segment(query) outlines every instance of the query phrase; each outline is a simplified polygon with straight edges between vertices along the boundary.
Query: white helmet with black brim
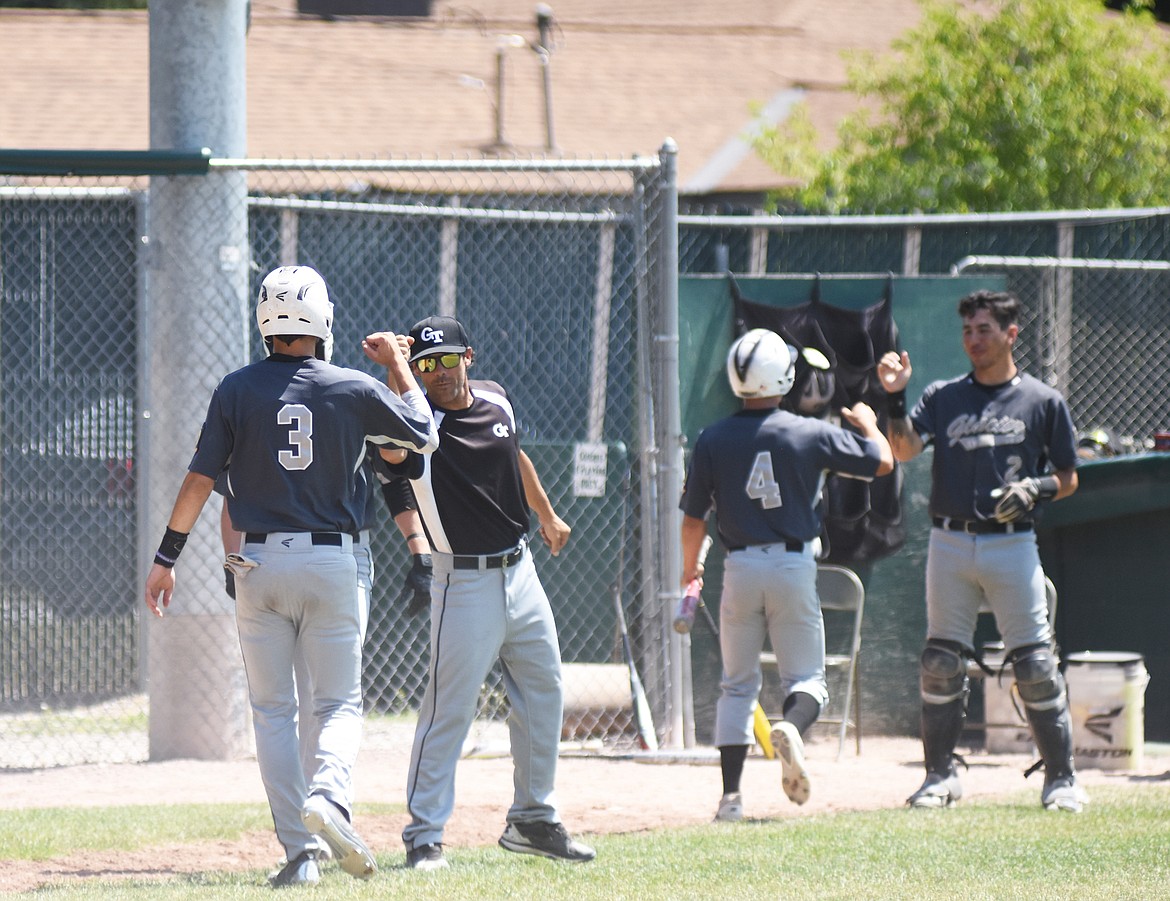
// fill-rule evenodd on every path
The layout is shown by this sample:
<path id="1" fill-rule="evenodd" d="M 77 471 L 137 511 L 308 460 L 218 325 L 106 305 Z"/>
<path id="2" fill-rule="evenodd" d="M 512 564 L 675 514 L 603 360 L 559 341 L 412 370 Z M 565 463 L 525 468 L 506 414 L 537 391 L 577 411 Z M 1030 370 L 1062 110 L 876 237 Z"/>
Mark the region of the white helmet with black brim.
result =
<path id="1" fill-rule="evenodd" d="M 782 397 L 791 390 L 795 375 L 795 356 L 790 347 L 780 335 L 767 329 L 757 328 L 749 331 L 734 342 L 729 351 L 727 359 L 727 375 L 732 392 L 739 398 Z"/>
<path id="2" fill-rule="evenodd" d="M 308 335 L 319 338 L 316 357 L 327 362 L 331 359 L 333 344 L 332 328 L 334 309 L 326 283 L 318 271 L 306 266 L 283 266 L 272 271 L 264 279 L 260 289 L 256 313 L 257 323 L 268 354 L 272 352 L 272 338 L 276 336 L 295 336 Z"/>

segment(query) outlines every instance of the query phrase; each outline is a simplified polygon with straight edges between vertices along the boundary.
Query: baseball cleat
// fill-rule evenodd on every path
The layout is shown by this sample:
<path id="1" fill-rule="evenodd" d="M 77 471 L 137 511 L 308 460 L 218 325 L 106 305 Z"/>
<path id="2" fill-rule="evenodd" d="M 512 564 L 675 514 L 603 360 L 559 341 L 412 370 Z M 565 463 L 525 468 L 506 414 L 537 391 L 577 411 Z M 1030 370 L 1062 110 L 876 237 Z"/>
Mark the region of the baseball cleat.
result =
<path id="1" fill-rule="evenodd" d="M 907 803 L 911 808 L 928 809 L 933 808 L 938 809 L 954 807 L 956 803 L 962 796 L 962 788 L 957 774 L 953 770 L 948 774 L 929 773 L 921 787 L 907 799 Z"/>
<path id="2" fill-rule="evenodd" d="M 553 823 L 541 821 L 519 823 L 515 822 L 508 825 L 498 842 L 505 850 L 557 859 L 578 862 L 586 862 L 595 858 L 595 850 L 574 840 L 561 823 Z"/>
<path id="3" fill-rule="evenodd" d="M 320 879 L 316 848 L 303 851 L 290 861 L 286 862 L 283 867 L 268 877 L 268 883 L 273 888 L 282 888 L 317 884 Z"/>
<path id="4" fill-rule="evenodd" d="M 407 851 L 407 868 L 423 871 L 433 871 L 448 868 L 449 864 L 443 855 L 441 844 L 433 843 L 415 846 Z"/>
<path id="5" fill-rule="evenodd" d="M 742 793 L 738 792 L 726 793 L 721 797 L 714 822 L 739 822 L 743 817 Z"/>
<path id="6" fill-rule="evenodd" d="M 1082 813 L 1084 804 L 1088 803 L 1088 796 L 1084 789 L 1077 783 L 1074 775 L 1070 774 L 1053 779 L 1045 783 L 1042 793 L 1041 801 L 1044 808 L 1050 811 L 1061 811 L 1071 813 Z"/>
<path id="7" fill-rule="evenodd" d="M 377 870 L 376 862 L 371 852 L 338 808 L 323 795 L 315 794 L 308 797 L 302 810 L 302 821 L 307 829 L 324 840 L 330 847 L 334 858 L 345 872 L 358 878 L 370 878 Z"/>
<path id="8" fill-rule="evenodd" d="M 788 799 L 800 806 L 809 800 L 811 788 L 810 781 L 805 765 L 803 741 L 796 727 L 787 721 L 780 721 L 773 728 L 770 739 L 777 756 L 780 760 L 782 767 L 782 787 Z"/>

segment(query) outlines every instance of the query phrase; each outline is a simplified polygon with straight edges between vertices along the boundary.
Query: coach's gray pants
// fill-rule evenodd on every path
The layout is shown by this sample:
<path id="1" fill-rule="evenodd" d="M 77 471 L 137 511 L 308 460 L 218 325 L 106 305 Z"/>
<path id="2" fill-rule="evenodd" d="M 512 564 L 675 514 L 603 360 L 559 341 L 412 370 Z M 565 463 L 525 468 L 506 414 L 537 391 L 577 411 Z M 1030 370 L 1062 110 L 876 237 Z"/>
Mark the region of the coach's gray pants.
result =
<path id="1" fill-rule="evenodd" d="M 431 658 L 428 684 L 419 713 L 407 783 L 407 806 L 412 820 L 402 833 L 406 848 L 442 842 L 444 827 L 454 808 L 456 766 L 473 719 L 484 680 L 498 657 L 510 704 L 509 729 L 514 771 L 514 799 L 506 821 L 559 821 L 553 795 L 563 712 L 560 649 L 551 608 L 528 551 L 516 565 L 506 569 L 452 570 L 450 556 L 434 554 L 431 621 Z"/>

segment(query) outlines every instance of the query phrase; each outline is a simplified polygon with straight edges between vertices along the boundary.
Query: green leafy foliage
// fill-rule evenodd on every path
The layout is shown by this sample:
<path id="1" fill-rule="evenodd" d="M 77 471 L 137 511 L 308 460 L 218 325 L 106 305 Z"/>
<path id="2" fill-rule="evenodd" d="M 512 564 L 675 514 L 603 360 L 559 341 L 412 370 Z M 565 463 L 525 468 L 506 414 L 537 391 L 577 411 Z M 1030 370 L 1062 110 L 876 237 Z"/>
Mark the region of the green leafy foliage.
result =
<path id="1" fill-rule="evenodd" d="M 859 55 L 850 63 L 850 88 L 866 102 L 864 109 L 841 123 L 838 149 L 818 158 L 814 174 L 795 195 L 805 209 L 858 212 L 969 212 L 1150 206 L 1170 202 L 1170 182 L 1164 177 L 1170 142 L 1170 39 L 1146 9 L 1132 8 L 1121 14 L 1105 12 L 1094 0 L 1002 0 L 978 4 L 923 0 L 923 20 L 894 44 L 892 55 Z M 801 171 L 774 151 L 780 143 L 808 150 L 807 137 L 782 128 L 761 133 L 756 149 L 781 172 L 799 177 Z"/>

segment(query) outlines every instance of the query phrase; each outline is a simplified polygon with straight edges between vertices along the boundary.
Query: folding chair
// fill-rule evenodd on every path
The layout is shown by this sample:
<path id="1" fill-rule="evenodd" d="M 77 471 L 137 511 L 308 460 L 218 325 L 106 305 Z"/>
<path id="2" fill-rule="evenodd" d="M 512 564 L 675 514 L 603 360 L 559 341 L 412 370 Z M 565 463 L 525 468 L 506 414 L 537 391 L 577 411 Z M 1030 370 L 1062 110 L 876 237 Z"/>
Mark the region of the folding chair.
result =
<path id="1" fill-rule="evenodd" d="M 963 728 L 987 733 L 990 730 L 1010 730 L 1022 735 L 1027 734 L 1030 740 L 1029 728 L 1026 720 L 1020 711 L 1014 721 L 994 721 L 989 719 L 986 710 L 988 703 L 987 678 L 999 678 L 999 672 L 990 677 L 973 659 L 967 662 L 967 675 L 970 683 L 979 685 L 982 690 L 984 717 L 983 721 L 971 719 L 970 710 Z M 1056 588 L 1050 578 L 1045 577 L 1045 591 L 1050 625 L 1054 627 L 1058 601 Z M 980 608 L 978 613 L 980 617 L 993 615 L 990 607 L 985 602 Z M 1010 737 L 1004 744 L 1009 746 L 1013 743 Z"/>
<path id="2" fill-rule="evenodd" d="M 843 702 L 839 705 L 831 705 L 831 709 L 839 712 L 822 711 L 818 724 L 839 726 L 838 741 L 838 759 L 842 756 L 848 728 L 853 728 L 857 754 L 861 751 L 860 680 L 859 664 L 865 596 L 864 586 L 855 572 L 843 565 L 818 563 L 817 588 L 822 610 L 851 614 L 848 624 L 836 629 L 830 618 L 826 618 L 826 672 L 837 670 L 842 673 L 845 687 Z M 774 653 L 766 652 L 760 656 L 761 664 L 775 666 L 777 661 Z"/>

